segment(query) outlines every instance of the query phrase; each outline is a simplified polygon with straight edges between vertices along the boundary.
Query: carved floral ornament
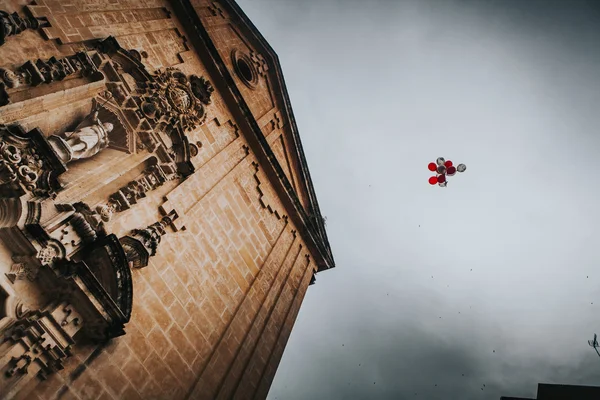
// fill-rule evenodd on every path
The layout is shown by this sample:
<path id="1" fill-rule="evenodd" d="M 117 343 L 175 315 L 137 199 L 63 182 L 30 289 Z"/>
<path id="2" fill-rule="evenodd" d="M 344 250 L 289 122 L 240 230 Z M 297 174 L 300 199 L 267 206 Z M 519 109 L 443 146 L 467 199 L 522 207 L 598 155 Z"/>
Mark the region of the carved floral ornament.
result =
<path id="1" fill-rule="evenodd" d="M 141 105 L 141 109 L 145 117 L 156 122 L 164 121 L 174 127 L 178 126 L 185 131 L 191 130 L 202 124 L 206 118 L 206 112 L 204 106 L 210 104 L 210 98 L 214 88 L 205 78 L 192 75 L 188 78 L 184 73 L 175 68 L 167 68 L 164 72 L 160 71 L 155 75 L 155 81 L 147 86 L 146 94 Z"/>
<path id="2" fill-rule="evenodd" d="M 56 179 L 58 175 L 66 170 L 63 164 L 58 160 L 40 131 L 35 129 L 27 133 L 18 125 L 7 126 L 0 124 L 0 194 L 9 197 L 20 196 L 29 191 L 35 196 L 51 197 L 60 186 Z"/>

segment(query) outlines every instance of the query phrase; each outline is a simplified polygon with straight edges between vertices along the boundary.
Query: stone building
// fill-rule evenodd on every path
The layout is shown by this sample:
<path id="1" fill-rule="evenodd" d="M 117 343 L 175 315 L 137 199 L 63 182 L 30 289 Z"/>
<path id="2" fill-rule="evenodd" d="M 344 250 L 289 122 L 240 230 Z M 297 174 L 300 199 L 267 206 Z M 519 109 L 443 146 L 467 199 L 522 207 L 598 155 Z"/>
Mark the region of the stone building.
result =
<path id="1" fill-rule="evenodd" d="M 0 335 L 0 399 L 265 399 L 307 288 L 315 281 L 315 273 L 334 267 L 334 263 L 276 54 L 233 0 L 0 0 Z"/>
<path id="2" fill-rule="evenodd" d="M 538 386 L 537 396 L 535 399 L 527 398 L 508 397 L 504 396 L 499 399 L 501 400 L 595 400 L 600 399 L 600 387 L 596 386 L 583 386 L 573 385 L 551 384 L 546 384 L 540 383 Z"/>

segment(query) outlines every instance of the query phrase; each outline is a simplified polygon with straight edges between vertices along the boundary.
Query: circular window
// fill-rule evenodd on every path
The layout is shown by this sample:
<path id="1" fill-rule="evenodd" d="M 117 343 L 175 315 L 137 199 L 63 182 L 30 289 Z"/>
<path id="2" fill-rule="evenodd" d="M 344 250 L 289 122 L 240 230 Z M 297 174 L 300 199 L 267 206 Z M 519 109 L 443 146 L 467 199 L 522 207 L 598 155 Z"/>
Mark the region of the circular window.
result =
<path id="1" fill-rule="evenodd" d="M 240 73 L 245 80 L 250 81 L 253 79 L 252 71 L 246 61 L 242 59 L 239 59 L 237 65 L 240 71 Z"/>
<path id="2" fill-rule="evenodd" d="M 232 51 L 232 58 L 233 64 L 236 74 L 244 84 L 251 88 L 255 88 L 258 82 L 258 74 L 251 59 L 246 55 L 236 50 Z"/>

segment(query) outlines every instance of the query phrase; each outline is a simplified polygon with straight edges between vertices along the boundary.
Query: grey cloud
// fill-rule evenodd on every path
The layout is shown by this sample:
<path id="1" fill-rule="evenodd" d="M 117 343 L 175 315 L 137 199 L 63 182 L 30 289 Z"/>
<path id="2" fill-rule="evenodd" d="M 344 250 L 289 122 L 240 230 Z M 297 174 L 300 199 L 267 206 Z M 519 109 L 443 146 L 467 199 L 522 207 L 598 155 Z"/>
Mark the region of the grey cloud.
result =
<path id="1" fill-rule="evenodd" d="M 319 275 L 307 295 L 270 394 L 270 399 L 494 399 L 502 395 L 533 396 L 538 382 L 600 385 L 600 360 L 586 342 L 600 327 L 595 316 L 600 305 L 600 276 L 597 272 L 597 225 L 599 220 L 597 166 L 600 89 L 600 8 L 597 2 L 570 0 L 482 0 L 322 1 L 238 0 L 279 55 L 312 174 L 338 267 Z M 447 190 L 427 186 L 427 162 L 440 155 L 468 164 L 467 173 L 452 178 Z"/>

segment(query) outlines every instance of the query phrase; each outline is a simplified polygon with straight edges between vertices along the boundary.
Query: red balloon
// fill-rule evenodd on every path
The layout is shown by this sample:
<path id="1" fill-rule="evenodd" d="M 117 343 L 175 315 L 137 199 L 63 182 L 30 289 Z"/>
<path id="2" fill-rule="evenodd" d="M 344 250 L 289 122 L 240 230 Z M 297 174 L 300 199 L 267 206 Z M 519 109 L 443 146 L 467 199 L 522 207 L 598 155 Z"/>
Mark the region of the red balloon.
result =
<path id="1" fill-rule="evenodd" d="M 436 171 L 437 166 L 436 164 L 432 162 L 433 163 L 429 163 L 428 168 L 431 171 Z"/>
<path id="2" fill-rule="evenodd" d="M 429 181 L 430 185 L 436 185 L 438 182 L 438 178 L 436 176 L 432 176 L 434 177 L 429 178 Z"/>
<path id="3" fill-rule="evenodd" d="M 446 180 L 446 176 L 442 174 L 442 175 L 437 176 L 436 181 L 436 183 L 444 183 Z"/>
<path id="4" fill-rule="evenodd" d="M 452 166 L 451 166 L 447 168 L 447 174 L 451 176 L 455 174 L 456 172 L 456 167 Z"/>
<path id="5" fill-rule="evenodd" d="M 448 168 L 452 167 L 453 165 L 452 161 L 448 160 L 447 160 L 444 165 Z"/>

